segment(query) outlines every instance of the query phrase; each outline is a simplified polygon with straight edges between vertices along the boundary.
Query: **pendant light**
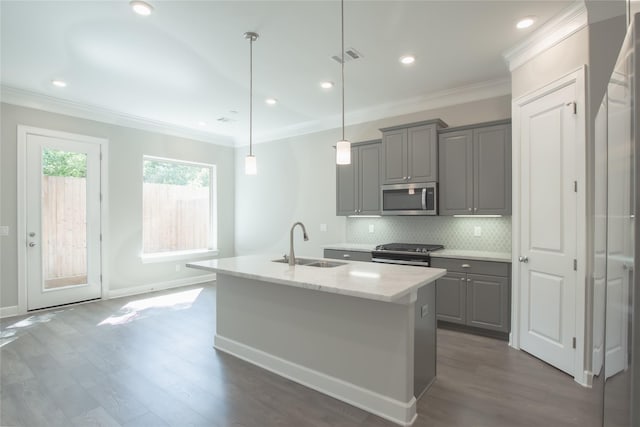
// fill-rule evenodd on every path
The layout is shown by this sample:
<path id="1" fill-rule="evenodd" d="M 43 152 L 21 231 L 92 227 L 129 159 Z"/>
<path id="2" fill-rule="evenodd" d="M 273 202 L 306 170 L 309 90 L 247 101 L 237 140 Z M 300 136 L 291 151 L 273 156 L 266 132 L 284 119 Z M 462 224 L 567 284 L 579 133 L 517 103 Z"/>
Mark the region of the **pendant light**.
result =
<path id="1" fill-rule="evenodd" d="M 252 149 L 252 118 L 253 96 L 253 77 L 252 56 L 253 58 L 252 49 L 253 42 L 260 36 L 254 32 L 244 32 L 244 37 L 249 40 L 250 44 L 250 79 L 249 90 L 250 94 L 249 123 L 249 155 L 246 156 L 245 161 L 245 175 L 257 175 L 257 165 L 256 158 L 253 154 Z"/>
<path id="2" fill-rule="evenodd" d="M 341 0 L 341 67 L 342 107 L 342 139 L 336 143 L 336 164 L 341 165 L 346 165 L 351 164 L 351 145 L 349 141 L 345 139 L 345 108 L 344 95 L 345 91 L 344 84 L 344 49 L 345 51 L 344 42 L 344 0 Z"/>

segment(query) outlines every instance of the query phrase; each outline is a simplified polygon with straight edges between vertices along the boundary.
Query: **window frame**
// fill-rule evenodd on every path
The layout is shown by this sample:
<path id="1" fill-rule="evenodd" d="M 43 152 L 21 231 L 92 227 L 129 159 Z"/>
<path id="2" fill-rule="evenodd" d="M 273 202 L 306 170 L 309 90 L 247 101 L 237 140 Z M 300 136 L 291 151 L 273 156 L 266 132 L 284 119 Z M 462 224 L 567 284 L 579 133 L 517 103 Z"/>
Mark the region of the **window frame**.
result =
<path id="1" fill-rule="evenodd" d="M 144 237 L 141 240 L 141 246 L 140 257 L 143 263 L 154 263 L 170 261 L 202 259 L 218 255 L 218 229 L 217 206 L 217 166 L 211 163 L 197 162 L 150 155 L 142 155 L 142 171 L 141 175 L 142 193 L 142 214 L 144 211 L 144 166 L 146 161 L 154 161 L 165 162 L 180 165 L 200 167 L 209 169 L 209 209 L 210 213 L 209 220 L 209 232 L 207 248 L 149 253 L 144 253 Z M 142 236 L 144 236 L 144 217 L 142 218 Z"/>

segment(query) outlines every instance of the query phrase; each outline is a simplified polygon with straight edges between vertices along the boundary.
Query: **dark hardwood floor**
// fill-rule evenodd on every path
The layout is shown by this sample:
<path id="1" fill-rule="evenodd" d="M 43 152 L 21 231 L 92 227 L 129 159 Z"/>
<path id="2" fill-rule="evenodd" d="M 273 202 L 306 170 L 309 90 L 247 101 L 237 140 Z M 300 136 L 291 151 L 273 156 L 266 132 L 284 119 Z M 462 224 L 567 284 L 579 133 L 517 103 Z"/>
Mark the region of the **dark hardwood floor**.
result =
<path id="1" fill-rule="evenodd" d="M 215 286 L 209 285 L 176 289 L 157 293 L 83 304 L 1 321 L 0 350 L 0 426 L 200 426 L 243 427 L 298 426 L 323 427 L 394 426 L 389 422 L 215 350 L 212 346 L 215 329 Z M 522 352 L 511 349 L 503 341 L 446 330 L 438 330 L 438 380 L 418 403 L 419 418 L 413 426 L 490 426 L 494 427 L 533 426 L 555 427 L 596 425 L 600 401 L 595 392 L 580 387 L 568 376 Z"/>

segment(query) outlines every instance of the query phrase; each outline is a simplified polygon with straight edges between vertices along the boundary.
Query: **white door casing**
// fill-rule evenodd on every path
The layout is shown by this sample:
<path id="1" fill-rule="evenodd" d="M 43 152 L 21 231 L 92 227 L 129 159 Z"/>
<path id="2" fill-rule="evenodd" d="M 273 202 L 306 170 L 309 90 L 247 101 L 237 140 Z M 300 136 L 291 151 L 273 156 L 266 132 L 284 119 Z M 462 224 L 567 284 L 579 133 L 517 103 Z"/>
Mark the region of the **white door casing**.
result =
<path id="1" fill-rule="evenodd" d="M 586 257 L 586 212 L 584 195 L 585 145 L 585 69 L 583 68 L 515 101 L 513 106 L 514 120 L 514 156 L 513 275 L 512 326 L 511 345 L 524 350 L 570 374 L 579 382 L 586 385 L 588 376 L 584 369 L 584 276 Z M 577 344 L 574 350 L 574 336 Z"/>
<path id="2" fill-rule="evenodd" d="M 22 314 L 31 310 L 99 298 L 106 294 L 102 260 L 106 239 L 100 239 L 105 232 L 106 222 L 103 217 L 106 210 L 106 157 L 107 140 L 98 138 L 24 126 L 18 126 L 18 283 L 19 290 L 18 313 Z M 79 153 L 86 157 L 86 194 L 86 202 L 80 201 L 80 206 L 86 206 L 86 253 L 86 280 L 70 284 L 60 283 L 50 286 L 48 278 L 43 276 L 44 262 L 43 246 L 55 247 L 51 241 L 43 242 L 43 194 L 43 179 L 42 166 L 43 150 L 49 150 Z M 68 218 L 70 206 L 66 204 L 64 214 L 58 209 L 57 215 L 62 215 Z M 81 197 L 75 187 L 73 195 L 74 201 Z M 72 257 L 70 261 L 77 262 L 77 257 Z M 71 190 L 65 189 L 67 195 Z"/>

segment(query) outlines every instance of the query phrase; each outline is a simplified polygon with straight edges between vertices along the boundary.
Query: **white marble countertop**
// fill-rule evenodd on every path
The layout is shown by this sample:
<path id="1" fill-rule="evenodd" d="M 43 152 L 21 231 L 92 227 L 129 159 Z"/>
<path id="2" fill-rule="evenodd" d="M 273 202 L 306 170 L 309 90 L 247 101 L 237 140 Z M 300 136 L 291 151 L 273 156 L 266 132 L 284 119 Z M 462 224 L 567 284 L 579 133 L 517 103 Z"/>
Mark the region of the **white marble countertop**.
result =
<path id="1" fill-rule="evenodd" d="M 411 299 L 411 294 L 419 288 L 443 276 L 447 271 L 442 269 L 351 261 L 339 261 L 345 265 L 329 268 L 322 268 L 302 265 L 290 266 L 285 263 L 272 262 L 283 257 L 275 255 L 251 255 L 202 261 L 188 263 L 187 266 L 214 272 L 301 288 L 310 289 L 387 302 L 405 303 Z M 333 262 L 336 260 L 325 260 Z"/>
<path id="2" fill-rule="evenodd" d="M 511 263 L 512 260 L 511 253 L 505 252 L 497 252 L 479 251 L 469 250 L 447 249 L 442 249 L 440 250 L 431 252 L 430 254 L 432 258 L 440 257 L 441 258 L 455 258 L 484 261 L 505 262 Z"/>
<path id="3" fill-rule="evenodd" d="M 323 245 L 323 249 L 345 250 L 363 252 L 372 252 L 375 248 L 376 245 L 372 244 L 345 243 L 334 243 L 336 244 Z"/>

